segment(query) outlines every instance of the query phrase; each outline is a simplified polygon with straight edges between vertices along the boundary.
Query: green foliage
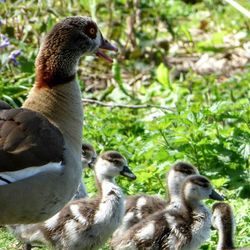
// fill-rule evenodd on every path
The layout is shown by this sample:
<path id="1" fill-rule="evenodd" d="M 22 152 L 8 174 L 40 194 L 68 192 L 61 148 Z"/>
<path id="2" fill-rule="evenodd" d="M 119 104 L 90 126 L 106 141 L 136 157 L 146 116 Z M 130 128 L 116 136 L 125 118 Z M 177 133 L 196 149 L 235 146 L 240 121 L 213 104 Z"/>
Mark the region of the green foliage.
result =
<path id="1" fill-rule="evenodd" d="M 122 0 L 110 1 L 97 0 L 65 1 L 39 1 L 35 5 L 33 0 L 25 1 L 9 1 L 0 4 L 0 22 L 0 33 L 8 37 L 11 45 L 0 50 L 0 98 L 17 107 L 21 105 L 34 81 L 34 63 L 42 37 L 59 19 L 71 15 L 90 15 L 96 19 L 104 34 L 117 43 L 120 51 L 114 64 L 108 68 L 108 73 L 103 73 L 99 61 L 83 60 L 80 66 L 80 81 L 82 90 L 88 87 L 81 74 L 92 65 L 96 74 L 93 78 L 93 85 L 96 75 L 104 77 L 106 85 L 97 91 L 90 91 L 84 95 L 91 98 L 109 102 L 166 106 L 171 109 L 156 108 L 134 109 L 111 108 L 89 105 L 85 105 L 85 120 L 83 138 L 93 144 L 98 152 L 112 149 L 117 150 L 126 156 L 132 169 L 138 177 L 136 181 L 131 182 L 121 177 L 117 181 L 128 195 L 141 193 L 165 195 L 165 175 L 172 164 L 179 160 L 185 160 L 197 166 L 203 175 L 208 176 L 219 191 L 226 195 L 228 201 L 233 207 L 237 221 L 236 246 L 244 246 L 250 243 L 250 223 L 249 219 L 250 209 L 249 199 L 250 189 L 250 98 L 249 85 L 250 79 L 249 64 L 245 69 L 222 80 L 216 75 L 199 75 L 190 69 L 174 78 L 175 69 L 168 66 L 168 54 L 172 45 L 180 45 L 173 56 L 184 53 L 189 56 L 201 53 L 209 53 L 215 55 L 220 52 L 226 52 L 224 45 L 224 36 L 242 31 L 246 33 L 240 41 L 249 41 L 249 22 L 231 6 L 220 1 L 205 0 L 193 5 L 180 0 L 172 1 L 155 0 L 127 1 Z M 21 249 L 21 245 L 1 227 L 0 236 L 0 249 Z M 91 196 L 96 194 L 92 171 L 88 170 L 85 175 L 84 180 Z M 17 59 L 20 66 L 16 67 L 7 60 L 10 52 L 19 48 L 22 53 Z M 214 231 L 211 240 L 205 243 L 202 249 L 214 249 L 217 241 L 217 236 Z M 204 30 L 207 35 L 200 39 L 193 35 L 192 29 Z M 250 5 L 244 1 L 240 2 L 249 9 Z M 112 74 L 110 82 L 105 79 Z M 100 84 L 97 76 L 98 88 Z M 107 244 L 104 249 L 109 249 Z"/>
<path id="2" fill-rule="evenodd" d="M 157 67 L 156 73 L 156 77 L 159 82 L 160 83 L 165 87 L 171 88 L 170 77 L 169 69 L 162 63 Z"/>

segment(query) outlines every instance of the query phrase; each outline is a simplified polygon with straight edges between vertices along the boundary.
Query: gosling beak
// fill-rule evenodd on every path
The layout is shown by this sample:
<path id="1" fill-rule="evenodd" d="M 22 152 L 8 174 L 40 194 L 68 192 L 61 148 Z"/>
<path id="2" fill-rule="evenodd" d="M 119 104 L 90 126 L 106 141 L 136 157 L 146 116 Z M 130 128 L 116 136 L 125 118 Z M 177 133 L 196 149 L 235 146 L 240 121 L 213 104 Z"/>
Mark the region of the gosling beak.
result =
<path id="1" fill-rule="evenodd" d="M 92 169 L 96 161 L 96 156 L 94 157 L 92 157 L 90 161 L 88 163 L 88 167 Z"/>
<path id="2" fill-rule="evenodd" d="M 210 193 L 209 198 L 214 199 L 212 200 L 216 200 L 223 201 L 224 199 L 224 197 L 218 193 L 213 189 L 211 195 Z"/>
<path id="3" fill-rule="evenodd" d="M 113 51 L 117 52 L 118 50 L 117 48 L 108 41 L 101 36 L 101 39 L 102 41 L 100 46 L 96 53 L 97 56 L 100 57 L 104 58 L 106 60 L 111 63 L 113 62 L 113 59 L 108 56 L 101 50 L 100 49 L 106 50 Z"/>
<path id="4" fill-rule="evenodd" d="M 137 179 L 136 178 L 136 177 L 133 173 L 129 168 L 128 166 L 124 166 L 123 170 L 120 172 L 120 174 L 129 178 L 133 180 Z"/>

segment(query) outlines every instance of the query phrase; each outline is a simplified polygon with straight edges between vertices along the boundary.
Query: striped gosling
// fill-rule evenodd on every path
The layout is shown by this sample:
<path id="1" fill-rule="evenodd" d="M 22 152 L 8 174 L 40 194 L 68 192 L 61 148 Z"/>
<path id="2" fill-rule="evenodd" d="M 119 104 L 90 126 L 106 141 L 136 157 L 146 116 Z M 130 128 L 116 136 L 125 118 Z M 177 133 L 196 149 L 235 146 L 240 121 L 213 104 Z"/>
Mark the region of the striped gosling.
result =
<path id="1" fill-rule="evenodd" d="M 245 250 L 250 250 L 250 247 L 240 248 L 235 248 L 234 245 L 234 239 L 233 241 L 235 227 L 234 222 L 234 217 L 232 209 L 229 204 L 222 202 L 218 202 L 213 205 L 212 210 L 213 214 L 212 215 L 212 226 L 218 230 L 219 238 L 218 244 L 216 250 L 230 250 L 234 249 Z"/>
<path id="2" fill-rule="evenodd" d="M 211 225 L 211 215 L 209 210 L 202 202 L 203 199 L 212 198 L 210 199 L 222 200 L 222 197 L 215 191 L 207 178 L 197 175 L 191 175 L 185 180 L 180 194 L 182 206 L 177 209 L 173 207 L 164 209 L 149 216 L 129 229 L 125 234 L 112 241 L 112 249 L 119 250 L 150 250 L 154 249 L 169 250 L 196 250 L 203 242 L 209 238 Z"/>
<path id="3" fill-rule="evenodd" d="M 127 165 L 127 161 L 122 155 L 115 151 L 108 151 L 99 156 L 95 165 L 94 168 L 97 186 L 99 190 L 99 195 L 94 198 L 90 198 L 75 200 L 70 202 L 58 213 L 43 223 L 31 225 L 18 236 L 25 242 L 42 242 L 59 250 L 90 250 L 97 249 L 103 245 L 108 239 L 119 225 L 124 214 L 124 199 L 122 190 L 120 188 L 115 182 L 114 178 L 119 175 L 124 175 L 131 179 L 135 179 L 136 178 Z"/>
<path id="4" fill-rule="evenodd" d="M 181 187 L 183 183 L 187 176 L 194 174 L 200 174 L 196 167 L 184 162 L 179 162 L 172 166 L 166 177 L 166 185 L 168 189 L 168 201 L 164 200 L 157 196 L 143 195 L 135 195 L 127 197 L 125 203 L 125 215 L 123 219 L 122 224 L 115 232 L 113 235 L 113 239 L 121 235 L 134 225 L 151 214 L 158 211 L 163 209 L 167 206 L 172 207 L 180 207 L 181 205 L 180 197 Z"/>
<path id="5" fill-rule="evenodd" d="M 83 143 L 82 146 L 82 154 L 81 159 L 83 171 L 84 171 L 84 169 L 91 166 L 95 161 L 97 156 L 93 146 L 87 143 Z M 87 192 L 81 177 L 81 180 L 76 192 L 72 199 L 75 200 L 82 198 L 88 197 Z"/>

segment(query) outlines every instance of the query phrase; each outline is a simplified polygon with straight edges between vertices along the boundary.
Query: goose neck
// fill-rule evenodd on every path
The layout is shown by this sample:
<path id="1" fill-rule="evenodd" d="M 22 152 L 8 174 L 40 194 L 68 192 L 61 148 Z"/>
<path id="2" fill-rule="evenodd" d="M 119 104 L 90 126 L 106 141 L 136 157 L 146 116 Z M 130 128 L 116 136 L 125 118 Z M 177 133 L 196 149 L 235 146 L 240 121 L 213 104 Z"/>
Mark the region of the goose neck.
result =
<path id="1" fill-rule="evenodd" d="M 58 47 L 53 46 L 54 40 L 47 39 L 41 47 L 38 55 L 36 61 L 36 83 L 38 87 L 52 87 L 60 84 L 64 84 L 71 81 L 75 79 L 77 66 L 81 55 L 80 51 L 66 49 L 62 46 L 56 46 Z"/>
<path id="2" fill-rule="evenodd" d="M 23 105 L 23 107 L 38 112 L 46 117 L 52 123 L 60 129 L 64 136 L 64 138 L 73 148 L 76 147 L 76 150 L 80 152 L 81 148 L 82 129 L 83 119 L 83 111 L 81 99 L 81 94 L 78 82 L 74 80 L 66 84 L 58 85 L 52 88 L 40 88 L 35 84 L 31 90 L 26 100 Z"/>

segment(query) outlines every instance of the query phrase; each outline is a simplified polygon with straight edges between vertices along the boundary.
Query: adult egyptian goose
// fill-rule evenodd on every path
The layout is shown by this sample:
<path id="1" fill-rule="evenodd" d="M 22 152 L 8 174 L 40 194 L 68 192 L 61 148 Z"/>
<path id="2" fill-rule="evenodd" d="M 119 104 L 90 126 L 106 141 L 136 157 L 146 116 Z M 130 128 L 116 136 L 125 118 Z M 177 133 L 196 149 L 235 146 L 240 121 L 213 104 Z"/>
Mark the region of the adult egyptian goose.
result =
<path id="1" fill-rule="evenodd" d="M 117 237 L 122 234 L 135 224 L 139 222 L 140 220 L 144 219 L 151 214 L 155 212 L 163 209 L 167 206 L 170 207 L 175 207 L 173 206 L 180 207 L 181 205 L 180 194 L 181 190 L 181 186 L 186 177 L 193 174 L 199 174 L 197 168 L 187 163 L 183 162 L 179 162 L 172 166 L 168 173 L 166 177 L 166 184 L 168 192 L 168 201 L 162 199 L 157 196 L 144 195 L 140 195 L 128 196 L 125 201 L 125 214 L 121 226 L 117 229 L 113 235 L 113 238 Z"/>
<path id="2" fill-rule="evenodd" d="M 36 60 L 36 79 L 35 83 L 22 107 L 17 109 L 10 109 L 6 106 L 0 105 L 0 205 L 0 224 L 33 223 L 47 219 L 57 212 L 71 199 L 77 188 L 81 174 L 81 143 L 83 116 L 80 88 L 76 80 L 77 65 L 81 56 L 86 53 L 94 53 L 110 61 L 113 61 L 99 49 L 118 50 L 104 39 L 95 22 L 87 17 L 69 17 L 56 24 L 46 37 L 41 47 Z"/>
<path id="3" fill-rule="evenodd" d="M 36 242 L 42 242 L 52 246 L 56 249 L 65 250 L 90 250 L 97 249 L 105 243 L 119 225 L 124 214 L 124 202 L 123 193 L 119 186 L 116 184 L 114 178 L 119 175 L 124 175 L 131 179 L 135 179 L 136 178 L 127 165 L 127 161 L 122 155 L 115 151 L 108 151 L 99 156 L 95 165 L 94 168 L 97 186 L 99 190 L 99 195 L 94 198 L 90 198 L 75 200 L 70 202 L 58 213 L 43 223 L 34 224 L 16 228 L 12 226 L 12 231 L 18 238 L 27 243 Z"/>
<path id="4" fill-rule="evenodd" d="M 234 222 L 234 217 L 232 209 L 229 204 L 222 202 L 217 202 L 219 203 L 215 203 L 212 207 L 212 226 L 218 230 L 219 238 L 218 244 L 216 250 L 230 250 L 234 249 L 245 250 L 250 250 L 250 245 L 249 247 L 237 248 L 234 247 L 234 239 L 233 241 L 235 227 Z"/>
<path id="5" fill-rule="evenodd" d="M 91 166 L 95 161 L 97 156 L 93 146 L 87 143 L 83 143 L 82 146 L 82 157 L 81 155 L 82 168 L 83 170 L 86 168 Z M 85 186 L 82 180 L 81 180 L 79 185 L 78 186 L 77 190 L 72 199 L 75 200 L 82 198 L 84 198 L 88 196 L 87 193 Z"/>
<path id="6" fill-rule="evenodd" d="M 209 237 L 211 224 L 211 214 L 209 210 L 202 202 L 203 199 L 207 199 L 209 198 L 217 200 L 222 200 L 222 197 L 215 191 L 207 178 L 197 175 L 192 175 L 187 177 L 183 184 L 180 197 L 181 197 L 182 206 L 179 208 L 174 207 L 164 209 L 153 214 L 138 223 L 128 230 L 125 234 L 114 240 L 112 240 L 112 249 L 120 250 L 124 249 L 143 250 L 155 249 L 168 250 L 195 250 Z"/>

